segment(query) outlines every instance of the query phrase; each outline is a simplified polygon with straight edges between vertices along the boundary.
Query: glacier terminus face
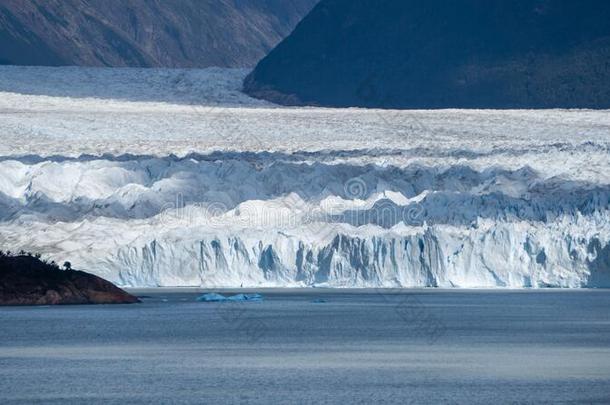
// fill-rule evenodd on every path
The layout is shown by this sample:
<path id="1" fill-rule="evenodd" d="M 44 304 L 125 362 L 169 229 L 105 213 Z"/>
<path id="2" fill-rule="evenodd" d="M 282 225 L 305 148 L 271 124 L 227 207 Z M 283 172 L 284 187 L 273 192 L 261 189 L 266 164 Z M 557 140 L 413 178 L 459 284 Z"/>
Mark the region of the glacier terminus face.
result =
<path id="1" fill-rule="evenodd" d="M 217 287 L 261 286 L 503 288 L 582 287 L 610 287 L 610 111 L 570 110 L 448 110 L 412 111 L 281 107 L 252 99 L 240 92 L 241 81 L 248 71 L 236 69 L 171 70 L 15 67 L 0 67 L 0 245 L 4 250 L 40 252 L 46 260 L 70 261 L 74 268 L 90 271 L 120 285 L 134 287 L 174 286 Z"/>

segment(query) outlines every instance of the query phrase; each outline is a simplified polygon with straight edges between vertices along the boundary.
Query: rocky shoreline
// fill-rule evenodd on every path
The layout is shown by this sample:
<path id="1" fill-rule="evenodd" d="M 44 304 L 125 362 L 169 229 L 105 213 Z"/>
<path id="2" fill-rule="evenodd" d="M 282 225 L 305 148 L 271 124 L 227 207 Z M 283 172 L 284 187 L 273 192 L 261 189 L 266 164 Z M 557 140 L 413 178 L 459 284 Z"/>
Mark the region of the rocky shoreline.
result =
<path id="1" fill-rule="evenodd" d="M 47 263 L 42 261 L 37 257 L 25 254 L 14 256 L 8 255 L 3 253 L 0 257 L 0 306 L 53 305 L 111 304 L 128 304 L 140 302 L 138 298 L 128 293 L 109 282 L 97 276 L 80 271 L 73 270 L 69 267 L 63 270 L 53 263 Z"/>

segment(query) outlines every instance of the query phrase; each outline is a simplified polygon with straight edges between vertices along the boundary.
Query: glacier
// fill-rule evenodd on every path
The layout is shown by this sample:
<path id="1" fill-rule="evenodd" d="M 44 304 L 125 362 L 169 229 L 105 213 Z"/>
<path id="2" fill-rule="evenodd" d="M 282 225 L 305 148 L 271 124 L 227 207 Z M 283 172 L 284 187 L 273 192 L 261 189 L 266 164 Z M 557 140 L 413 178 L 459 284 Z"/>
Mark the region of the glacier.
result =
<path id="1" fill-rule="evenodd" d="M 0 66 L 0 248 L 41 252 L 47 260 L 69 260 L 74 267 L 95 273 L 125 287 L 321 287 L 560 288 L 610 287 L 610 111 L 570 110 L 456 110 L 410 111 L 281 107 L 249 98 L 239 91 L 246 69 L 152 69 L 52 68 Z"/>

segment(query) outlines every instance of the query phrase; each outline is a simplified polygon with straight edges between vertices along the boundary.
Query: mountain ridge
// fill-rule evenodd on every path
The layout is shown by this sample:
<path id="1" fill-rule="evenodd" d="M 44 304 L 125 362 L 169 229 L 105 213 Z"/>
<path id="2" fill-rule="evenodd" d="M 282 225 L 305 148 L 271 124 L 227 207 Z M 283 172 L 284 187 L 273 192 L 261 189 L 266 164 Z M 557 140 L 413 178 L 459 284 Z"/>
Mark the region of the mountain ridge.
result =
<path id="1" fill-rule="evenodd" d="M 129 67 L 251 67 L 285 36 L 318 0 L 177 0 L 170 2 L 157 0 L 4 0 L 0 4 L 0 64 L 59 66 L 63 65 Z"/>
<path id="2" fill-rule="evenodd" d="M 313 105 L 337 107 L 412 108 L 610 108 L 610 23 L 610 3 L 599 0 L 526 0 L 516 3 L 500 0 L 459 0 L 451 3 L 438 0 L 423 3 L 415 0 L 322 0 L 293 32 L 262 60 L 244 82 L 244 91 L 252 96 L 287 105 Z"/>

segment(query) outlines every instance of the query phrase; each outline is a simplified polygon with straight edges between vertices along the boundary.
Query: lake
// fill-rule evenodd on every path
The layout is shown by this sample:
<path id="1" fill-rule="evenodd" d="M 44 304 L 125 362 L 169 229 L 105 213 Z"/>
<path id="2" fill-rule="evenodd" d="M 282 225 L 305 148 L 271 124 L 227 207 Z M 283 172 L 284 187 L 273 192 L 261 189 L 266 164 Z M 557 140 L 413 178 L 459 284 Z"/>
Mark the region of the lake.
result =
<path id="1" fill-rule="evenodd" d="M 0 400 L 1 404 L 34 403 L 317 403 L 407 403 L 610 403 L 610 290 L 339 290 L 327 289 L 257 290 L 266 296 L 264 302 L 202 303 L 194 301 L 201 291 L 187 290 L 145 290 L 131 291 L 141 296 L 143 304 L 119 306 L 18 307 L 0 308 Z"/>

